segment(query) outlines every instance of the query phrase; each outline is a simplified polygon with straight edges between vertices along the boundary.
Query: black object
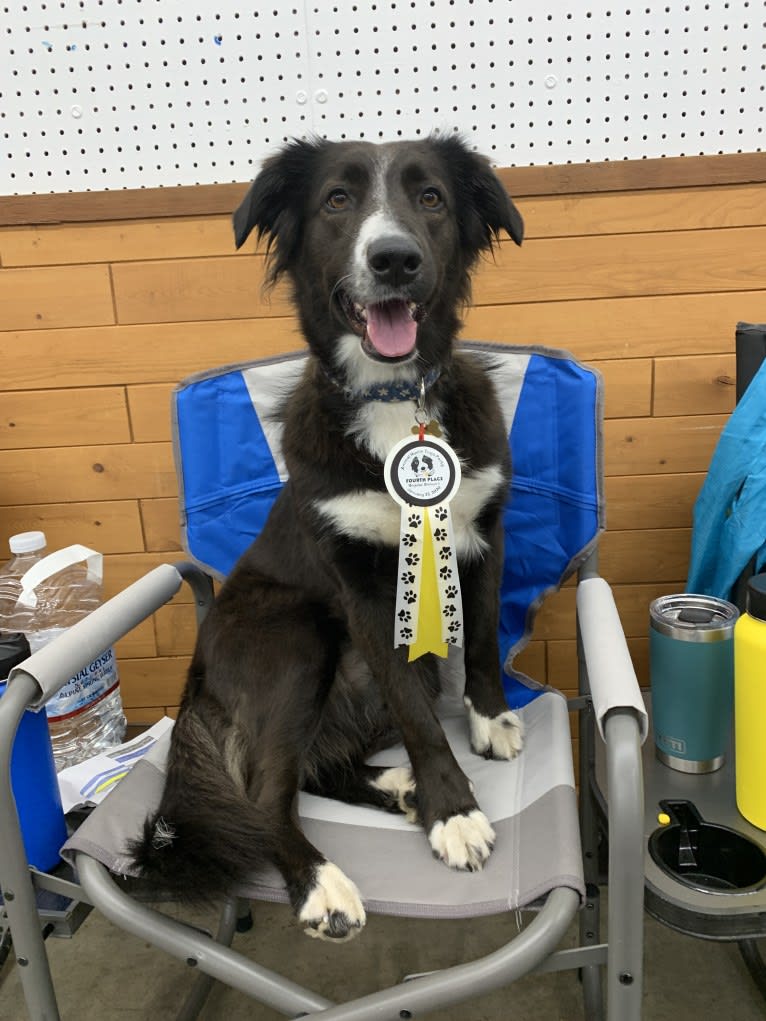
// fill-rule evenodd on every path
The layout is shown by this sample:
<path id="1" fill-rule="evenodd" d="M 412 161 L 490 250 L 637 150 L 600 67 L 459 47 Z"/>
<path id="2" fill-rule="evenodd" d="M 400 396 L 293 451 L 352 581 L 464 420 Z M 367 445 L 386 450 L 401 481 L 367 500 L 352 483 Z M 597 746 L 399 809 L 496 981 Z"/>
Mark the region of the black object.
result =
<path id="1" fill-rule="evenodd" d="M 657 828 L 649 838 L 649 852 L 659 867 L 682 883 L 701 891 L 711 893 L 750 892 L 766 885 L 766 853 L 758 844 L 731 828 L 707 822 L 702 818 L 694 804 L 689 801 L 660 801 L 660 807 L 671 817 L 671 824 Z"/>
<path id="2" fill-rule="evenodd" d="M 736 359 L 736 399 L 738 403 L 766 356 L 766 324 L 756 324 L 739 322 L 736 327 L 735 339 Z"/>
<path id="3" fill-rule="evenodd" d="M 736 327 L 735 338 L 736 368 L 736 400 L 738 404 L 766 357 L 766 324 L 739 322 Z M 747 581 L 755 573 L 755 555 L 747 565 L 734 586 L 732 600 L 741 612 L 745 612 L 747 597 Z"/>
<path id="4" fill-rule="evenodd" d="M 12 669 L 30 656 L 30 648 L 26 636 L 22 633 L 0 632 L 0 681 L 5 680 Z"/>
<path id="5" fill-rule="evenodd" d="M 747 583 L 746 604 L 746 610 L 752 616 L 760 620 L 766 621 L 766 573 L 761 573 L 750 578 Z"/>
<path id="6" fill-rule="evenodd" d="M 708 624 L 712 622 L 714 617 L 713 611 L 704 608 L 686 607 L 679 612 L 677 619 L 681 622 L 688 623 Z"/>

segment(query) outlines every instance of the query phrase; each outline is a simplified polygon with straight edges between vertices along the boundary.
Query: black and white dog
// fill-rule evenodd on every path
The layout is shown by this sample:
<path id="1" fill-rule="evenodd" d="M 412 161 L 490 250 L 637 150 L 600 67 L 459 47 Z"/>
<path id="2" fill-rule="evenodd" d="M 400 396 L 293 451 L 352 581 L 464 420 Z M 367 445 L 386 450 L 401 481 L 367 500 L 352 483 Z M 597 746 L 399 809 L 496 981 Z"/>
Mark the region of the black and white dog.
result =
<path id="1" fill-rule="evenodd" d="M 487 162 L 453 135 L 424 140 L 386 144 L 293 141 L 265 164 L 233 217 L 237 248 L 254 231 L 267 238 L 271 281 L 287 275 L 311 358 L 284 411 L 284 453 L 290 476 L 261 535 L 238 563 L 201 628 L 172 741 L 167 782 L 161 804 L 130 850 L 148 878 L 188 896 L 219 893 L 271 862 L 283 874 L 297 919 L 310 935 L 347 940 L 362 928 L 366 915 L 356 886 L 305 839 L 295 815 L 298 790 L 404 813 L 422 826 L 435 856 L 454 869 L 481 870 L 492 849 L 494 833 L 453 756 L 433 709 L 441 682 L 433 654 L 408 662 L 407 649 L 393 647 L 400 509 L 385 490 L 382 465 L 391 447 L 410 432 L 422 384 L 428 412 L 460 459 L 463 479 L 451 505 L 464 607 L 466 702 L 473 749 L 482 756 L 509 759 L 522 749 L 521 721 L 507 709 L 500 683 L 497 634 L 502 542 L 501 514 L 510 473 L 506 435 L 490 378 L 476 360 L 453 350 L 461 309 L 470 297 L 470 270 L 503 230 L 519 245 L 524 231 L 521 217 Z M 403 740 L 412 766 L 384 769 L 365 765 L 370 753 Z"/>

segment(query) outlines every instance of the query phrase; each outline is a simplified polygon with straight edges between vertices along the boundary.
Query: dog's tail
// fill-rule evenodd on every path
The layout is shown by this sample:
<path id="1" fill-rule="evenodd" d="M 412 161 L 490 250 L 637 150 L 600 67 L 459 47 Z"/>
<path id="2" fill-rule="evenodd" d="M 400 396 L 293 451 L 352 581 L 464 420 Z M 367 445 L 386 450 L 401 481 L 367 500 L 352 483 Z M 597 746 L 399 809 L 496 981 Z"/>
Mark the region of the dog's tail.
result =
<path id="1" fill-rule="evenodd" d="M 149 886 L 159 892 L 172 894 L 176 899 L 197 901 L 216 898 L 229 893 L 234 885 L 261 871 L 272 861 L 276 843 L 273 827 L 246 795 L 243 779 L 244 746 L 231 729 L 219 746 L 206 726 L 190 711 L 182 711 L 176 723 L 164 792 L 158 809 L 145 820 L 142 835 L 129 843 L 127 851 Z"/>

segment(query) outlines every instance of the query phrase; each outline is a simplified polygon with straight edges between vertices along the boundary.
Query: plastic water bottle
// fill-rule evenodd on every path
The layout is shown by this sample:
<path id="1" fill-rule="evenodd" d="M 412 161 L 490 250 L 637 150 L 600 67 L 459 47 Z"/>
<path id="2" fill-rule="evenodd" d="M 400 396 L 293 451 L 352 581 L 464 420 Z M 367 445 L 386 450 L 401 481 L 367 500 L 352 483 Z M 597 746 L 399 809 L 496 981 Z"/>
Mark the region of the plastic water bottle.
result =
<path id="1" fill-rule="evenodd" d="M 12 536 L 9 541 L 9 546 L 12 557 L 0 570 L 0 629 L 7 632 L 20 632 L 25 633 L 34 628 L 35 611 L 31 608 L 17 605 L 21 589 L 20 580 L 27 571 L 47 555 L 46 537 L 43 531 L 29 531 Z M 41 590 L 39 596 L 41 601 L 45 601 L 45 596 Z"/>
<path id="2" fill-rule="evenodd" d="M 750 577 L 747 585 L 746 612 L 739 617 L 734 632 L 736 802 L 740 813 L 756 827 L 766 831 L 766 573 Z"/>
<path id="3" fill-rule="evenodd" d="M 85 617 L 102 603 L 103 556 L 83 546 L 75 545 L 44 556 L 45 538 L 42 532 L 13 536 L 9 544 L 14 557 L 0 572 L 0 629 L 25 632 L 33 653 Z M 45 706 L 57 771 L 123 742 L 126 723 L 122 708 L 115 652 L 110 648 L 72 677 Z"/>

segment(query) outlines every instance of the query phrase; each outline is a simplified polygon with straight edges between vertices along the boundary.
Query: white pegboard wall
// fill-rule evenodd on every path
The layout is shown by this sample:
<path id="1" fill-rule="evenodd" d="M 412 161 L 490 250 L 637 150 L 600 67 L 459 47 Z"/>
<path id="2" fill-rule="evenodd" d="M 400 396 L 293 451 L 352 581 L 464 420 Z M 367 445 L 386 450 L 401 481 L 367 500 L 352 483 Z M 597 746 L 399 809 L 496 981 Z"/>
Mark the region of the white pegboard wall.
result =
<path id="1" fill-rule="evenodd" d="M 247 7 L 234 0 L 211 6 L 199 0 L 0 0 L 4 49 L 0 71 L 0 194 L 97 190 L 248 180 L 263 157 L 286 138 L 314 133 L 331 138 L 395 139 L 424 135 L 435 129 L 458 130 L 498 165 L 528 165 L 762 150 L 764 127 L 764 10 L 761 0 L 700 3 L 646 0 L 627 9 L 601 0 L 586 5 L 542 0 L 381 0 L 372 3 L 310 0 L 256 0 Z"/>

